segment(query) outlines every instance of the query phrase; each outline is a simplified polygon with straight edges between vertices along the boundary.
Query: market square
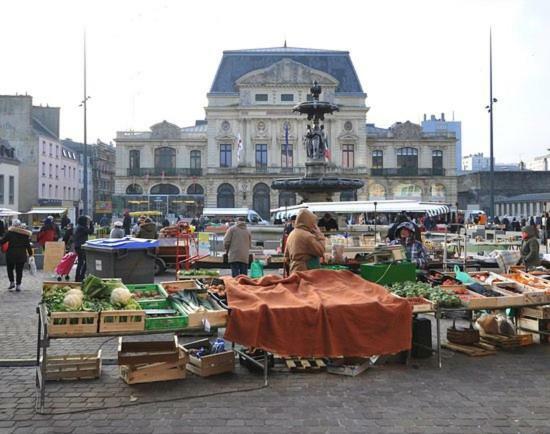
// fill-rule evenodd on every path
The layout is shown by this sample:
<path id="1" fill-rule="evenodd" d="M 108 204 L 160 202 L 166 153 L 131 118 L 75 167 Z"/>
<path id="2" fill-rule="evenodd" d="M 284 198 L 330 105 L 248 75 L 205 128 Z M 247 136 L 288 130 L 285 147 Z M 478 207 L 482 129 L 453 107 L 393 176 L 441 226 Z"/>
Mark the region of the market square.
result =
<path id="1" fill-rule="evenodd" d="M 550 433 L 550 152 L 542 127 L 548 115 L 546 72 L 550 66 L 546 45 L 550 8 L 543 0 L 468 2 L 407 1 L 301 5 L 284 0 L 268 14 L 243 0 L 235 3 L 118 2 L 108 6 L 87 0 L 9 4 L 0 35 L 6 42 L 0 81 L 0 433 L 177 433 L 210 432 Z"/>

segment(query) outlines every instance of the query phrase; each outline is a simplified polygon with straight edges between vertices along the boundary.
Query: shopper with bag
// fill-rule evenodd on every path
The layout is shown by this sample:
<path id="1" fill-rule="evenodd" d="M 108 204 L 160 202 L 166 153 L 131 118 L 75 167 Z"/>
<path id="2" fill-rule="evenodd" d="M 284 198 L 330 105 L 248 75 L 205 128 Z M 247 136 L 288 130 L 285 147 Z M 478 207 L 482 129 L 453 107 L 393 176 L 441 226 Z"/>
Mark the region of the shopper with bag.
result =
<path id="1" fill-rule="evenodd" d="M 28 258 L 34 260 L 30 240 L 32 232 L 21 227 L 21 223 L 19 219 L 14 219 L 11 226 L 0 242 L 2 250 L 6 255 L 7 272 L 10 284 L 8 290 L 20 292 L 24 265 Z"/>
<path id="2" fill-rule="evenodd" d="M 88 235 L 94 234 L 94 228 L 93 221 L 87 216 L 80 216 L 77 221 L 77 224 L 73 238 L 74 249 L 78 256 L 77 268 L 76 270 L 75 281 L 80 282 L 83 280 L 86 272 L 86 258 L 85 253 L 82 247 L 88 239 Z"/>

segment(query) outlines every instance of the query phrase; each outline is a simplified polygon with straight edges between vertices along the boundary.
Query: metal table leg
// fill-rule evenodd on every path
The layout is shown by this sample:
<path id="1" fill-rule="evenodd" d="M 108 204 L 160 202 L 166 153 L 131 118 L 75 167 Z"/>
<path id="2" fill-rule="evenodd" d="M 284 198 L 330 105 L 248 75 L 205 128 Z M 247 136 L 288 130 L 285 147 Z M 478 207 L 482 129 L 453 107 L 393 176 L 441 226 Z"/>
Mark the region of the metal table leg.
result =
<path id="1" fill-rule="evenodd" d="M 437 365 L 439 369 L 442 367 L 441 348 L 441 331 L 440 326 L 441 312 L 439 306 L 436 310 L 435 314 L 436 318 L 436 335 L 437 343 L 436 341 L 437 355 Z"/>
<path id="2" fill-rule="evenodd" d="M 268 355 L 267 351 L 264 350 L 264 358 L 263 362 L 264 376 L 264 386 L 268 386 Z"/>

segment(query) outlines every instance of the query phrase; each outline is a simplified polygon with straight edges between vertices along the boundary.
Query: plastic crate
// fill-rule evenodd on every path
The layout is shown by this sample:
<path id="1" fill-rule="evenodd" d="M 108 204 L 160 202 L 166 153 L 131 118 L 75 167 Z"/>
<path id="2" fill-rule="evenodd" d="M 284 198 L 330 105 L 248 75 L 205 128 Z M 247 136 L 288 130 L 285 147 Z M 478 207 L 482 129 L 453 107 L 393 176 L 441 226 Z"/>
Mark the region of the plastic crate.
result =
<path id="1" fill-rule="evenodd" d="M 410 262 L 396 262 L 394 263 L 366 264 L 361 264 L 360 269 L 361 276 L 366 280 L 382 285 L 388 285 L 397 282 L 416 281 L 416 268 L 414 264 Z"/>
<path id="2" fill-rule="evenodd" d="M 189 319 L 186 315 L 175 307 L 173 303 L 167 300 L 163 300 L 160 302 L 157 300 L 141 300 L 137 302 L 144 310 L 153 309 L 172 309 L 176 311 L 175 316 L 158 317 L 157 318 L 145 316 L 145 330 L 174 330 L 183 329 L 188 326 Z"/>
<path id="3" fill-rule="evenodd" d="M 147 297 L 136 299 L 137 302 L 147 302 L 150 309 L 162 309 L 165 301 L 166 301 L 166 293 L 162 290 L 160 285 L 156 284 L 129 284 L 125 285 L 131 293 L 147 291 L 154 291 L 158 295 L 154 297 Z M 154 305 L 157 304 L 158 306 Z"/>

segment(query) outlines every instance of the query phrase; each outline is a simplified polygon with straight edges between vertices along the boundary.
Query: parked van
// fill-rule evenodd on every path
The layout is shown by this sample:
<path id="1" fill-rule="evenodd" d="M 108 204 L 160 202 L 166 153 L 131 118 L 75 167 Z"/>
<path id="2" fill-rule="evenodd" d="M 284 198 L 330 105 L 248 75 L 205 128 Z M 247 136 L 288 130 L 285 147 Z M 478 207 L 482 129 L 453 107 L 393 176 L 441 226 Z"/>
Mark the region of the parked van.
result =
<path id="1" fill-rule="evenodd" d="M 238 217 L 245 217 L 246 222 L 255 225 L 268 225 L 269 223 L 260 216 L 255 210 L 247 208 L 204 208 L 202 214 L 210 220 L 216 222 L 220 223 L 228 221 L 236 221 Z"/>

